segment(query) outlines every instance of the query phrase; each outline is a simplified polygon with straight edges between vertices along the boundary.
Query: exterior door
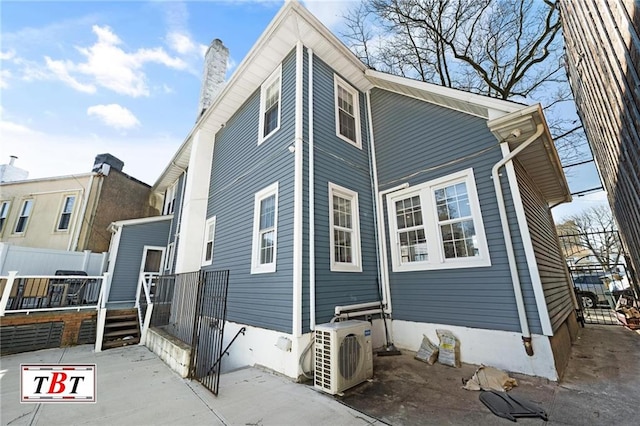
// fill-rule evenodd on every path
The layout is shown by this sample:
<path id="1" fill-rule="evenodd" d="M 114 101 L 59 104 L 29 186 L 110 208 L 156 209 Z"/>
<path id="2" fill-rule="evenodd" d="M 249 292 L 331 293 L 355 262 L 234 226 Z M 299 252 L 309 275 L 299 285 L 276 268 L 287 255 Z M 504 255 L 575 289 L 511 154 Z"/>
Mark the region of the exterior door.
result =
<path id="1" fill-rule="evenodd" d="M 138 283 L 136 306 L 145 298 L 144 292 L 141 293 L 143 282 L 148 284 L 152 295 L 153 293 L 153 283 L 155 282 L 155 278 L 161 274 L 165 252 L 165 247 L 149 246 L 144 246 L 143 253 Z"/>

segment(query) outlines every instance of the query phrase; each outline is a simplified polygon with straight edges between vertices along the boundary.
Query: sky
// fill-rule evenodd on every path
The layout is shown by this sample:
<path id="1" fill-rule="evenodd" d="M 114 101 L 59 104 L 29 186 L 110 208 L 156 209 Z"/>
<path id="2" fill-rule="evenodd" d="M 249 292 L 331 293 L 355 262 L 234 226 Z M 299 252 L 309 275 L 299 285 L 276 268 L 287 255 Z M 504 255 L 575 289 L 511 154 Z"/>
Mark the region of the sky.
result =
<path id="1" fill-rule="evenodd" d="M 0 164 L 8 164 L 10 155 L 18 156 L 14 166 L 28 170 L 30 179 L 90 172 L 96 154 L 110 153 L 124 162 L 124 172 L 152 186 L 195 123 L 202 72 L 204 52 L 213 39 L 218 38 L 230 49 L 229 77 L 283 4 L 283 0 L 153 1 L 25 1 L 3 0 L 0 5 Z M 301 2 L 332 31 L 338 32 L 342 26 L 342 15 L 355 1 L 307 0 Z M 600 192 L 578 199 L 577 203 L 553 209 L 557 221 L 583 208 L 604 203 L 604 195 Z M 585 170 L 570 177 L 569 183 L 592 181 L 594 172 Z"/>

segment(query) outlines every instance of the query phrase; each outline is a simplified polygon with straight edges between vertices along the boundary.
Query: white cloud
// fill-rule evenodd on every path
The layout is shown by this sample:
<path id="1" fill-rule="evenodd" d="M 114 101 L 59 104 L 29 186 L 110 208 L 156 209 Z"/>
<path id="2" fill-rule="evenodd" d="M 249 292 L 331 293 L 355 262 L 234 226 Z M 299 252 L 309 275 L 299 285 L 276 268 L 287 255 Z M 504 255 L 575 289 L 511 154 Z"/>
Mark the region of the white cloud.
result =
<path id="1" fill-rule="evenodd" d="M 15 51 L 11 49 L 10 50 L 4 51 L 0 51 L 0 60 L 10 60 L 14 58 L 15 56 Z"/>
<path id="2" fill-rule="evenodd" d="M 122 40 L 107 26 L 94 25 L 92 29 L 98 39 L 96 43 L 89 47 L 76 47 L 77 51 L 85 57 L 86 61 L 75 63 L 69 60 L 56 60 L 46 57 L 46 65 L 48 69 L 55 77 L 77 90 L 87 93 L 95 93 L 95 85 L 101 86 L 117 93 L 134 97 L 146 96 L 150 94 L 143 69 L 146 63 L 157 63 L 173 69 L 184 70 L 188 69 L 188 64 L 181 58 L 171 56 L 161 47 L 139 49 L 135 51 L 128 52 L 121 48 Z M 88 81 L 83 83 L 79 81 L 80 76 Z"/>
<path id="3" fill-rule="evenodd" d="M 133 113 L 128 109 L 117 104 L 110 104 L 108 105 L 98 105 L 92 106 L 87 109 L 87 114 L 90 116 L 95 116 L 107 125 L 119 129 L 129 129 L 140 125 L 140 123 Z"/>
<path id="4" fill-rule="evenodd" d="M 173 31 L 175 32 L 170 32 L 167 36 L 167 42 L 170 47 L 175 51 L 183 55 L 187 54 L 191 54 L 197 50 L 196 44 L 194 43 L 188 35 Z"/>
<path id="5" fill-rule="evenodd" d="M 80 82 L 69 74 L 69 70 L 74 68 L 74 64 L 69 61 L 59 61 L 53 60 L 49 57 L 45 55 L 45 62 L 47 67 L 56 78 L 67 84 L 74 89 L 84 93 L 95 93 L 96 89 L 95 85 L 82 83 Z"/>
<path id="6" fill-rule="evenodd" d="M 16 166 L 28 171 L 30 179 L 86 173 L 90 172 L 96 155 L 103 153 L 110 153 L 125 162 L 124 172 L 148 184 L 153 184 L 170 160 L 181 141 L 163 136 L 153 135 L 147 138 L 105 138 L 94 134 L 89 144 L 86 135 L 76 136 L 39 131 L 17 123 L 0 119 L 0 134 L 2 134 L 2 155 L 16 155 L 18 159 Z"/>
<path id="7" fill-rule="evenodd" d="M 12 76 L 11 72 L 9 70 L 3 69 L 1 70 L 0 71 L 0 87 L 1 89 L 5 89 L 9 87 L 9 85 L 8 81 Z"/>

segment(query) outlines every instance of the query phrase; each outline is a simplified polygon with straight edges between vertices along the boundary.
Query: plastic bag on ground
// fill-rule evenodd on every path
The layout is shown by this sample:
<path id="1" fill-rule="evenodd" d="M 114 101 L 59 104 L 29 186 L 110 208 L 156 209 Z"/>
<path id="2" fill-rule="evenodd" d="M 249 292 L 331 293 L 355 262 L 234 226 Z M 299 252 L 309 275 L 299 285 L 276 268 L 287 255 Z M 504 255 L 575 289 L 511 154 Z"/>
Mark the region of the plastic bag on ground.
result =
<path id="1" fill-rule="evenodd" d="M 416 354 L 415 358 L 428 364 L 433 365 L 437 361 L 438 357 L 439 350 L 438 346 L 431 342 L 427 336 L 423 334 L 423 339 L 420 348 Z"/>
<path id="2" fill-rule="evenodd" d="M 441 329 L 435 331 L 439 338 L 439 347 L 438 362 L 442 364 L 454 367 L 461 367 L 460 356 L 460 341 L 448 330 L 439 330 Z"/>

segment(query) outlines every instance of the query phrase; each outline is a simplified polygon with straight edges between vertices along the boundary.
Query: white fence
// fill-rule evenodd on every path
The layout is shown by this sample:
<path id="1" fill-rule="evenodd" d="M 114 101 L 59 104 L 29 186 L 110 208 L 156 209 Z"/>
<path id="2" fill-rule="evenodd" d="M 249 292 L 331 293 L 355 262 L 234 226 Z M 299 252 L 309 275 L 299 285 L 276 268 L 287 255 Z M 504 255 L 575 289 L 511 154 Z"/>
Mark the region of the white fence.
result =
<path id="1" fill-rule="evenodd" d="M 18 271 L 22 275 L 54 275 L 57 270 L 78 271 L 85 271 L 87 275 L 94 276 L 101 275 L 106 269 L 107 253 L 93 253 L 90 251 L 81 252 L 25 247 L 17 246 L 0 242 L 0 276 L 7 276 L 9 271 Z"/>

